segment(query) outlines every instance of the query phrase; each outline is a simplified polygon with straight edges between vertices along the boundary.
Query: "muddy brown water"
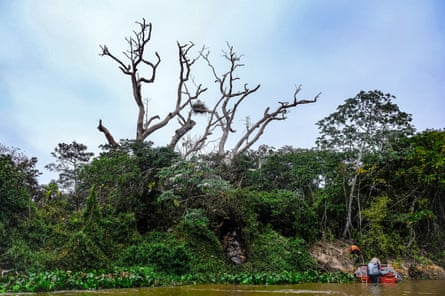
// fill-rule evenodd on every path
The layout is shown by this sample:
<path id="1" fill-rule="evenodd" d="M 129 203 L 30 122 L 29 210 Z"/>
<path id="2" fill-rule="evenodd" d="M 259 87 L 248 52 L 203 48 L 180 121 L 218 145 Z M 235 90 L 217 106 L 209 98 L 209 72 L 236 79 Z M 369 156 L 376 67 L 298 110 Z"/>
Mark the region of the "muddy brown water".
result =
<path id="1" fill-rule="evenodd" d="M 408 280 L 395 284 L 364 284 L 360 283 L 338 284 L 322 284 L 316 283 L 292 285 L 257 286 L 237 285 L 202 285 L 173 287 L 151 288 L 119 289 L 92 291 L 70 291 L 47 293 L 39 293 L 38 296 L 56 296 L 60 295 L 65 296 L 205 296 L 209 295 L 214 296 L 236 296 L 240 295 L 245 296 L 287 295 L 310 296 L 326 295 L 341 296 L 371 295 L 394 296 L 410 296 L 414 295 L 441 296 L 445 295 L 445 280 L 420 280 L 412 281 Z"/>

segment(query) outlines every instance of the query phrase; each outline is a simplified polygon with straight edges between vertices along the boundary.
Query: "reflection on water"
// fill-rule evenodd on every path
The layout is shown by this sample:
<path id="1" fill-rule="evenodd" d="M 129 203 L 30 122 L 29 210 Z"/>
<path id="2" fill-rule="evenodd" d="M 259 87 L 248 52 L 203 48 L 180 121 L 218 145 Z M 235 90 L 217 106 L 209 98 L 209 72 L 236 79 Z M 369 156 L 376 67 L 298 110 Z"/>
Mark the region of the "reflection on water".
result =
<path id="1" fill-rule="evenodd" d="M 210 295 L 219 296 L 251 296 L 282 295 L 315 296 L 320 295 L 359 296 L 357 295 L 408 296 L 416 295 L 439 296 L 445 295 L 445 280 L 427 280 L 423 281 L 405 281 L 395 284 L 363 284 L 359 283 L 345 284 L 319 284 L 315 283 L 294 285 L 266 286 L 215 285 L 204 285 L 173 287 L 106 290 L 96 291 L 72 291 L 49 293 L 42 293 L 38 296 L 56 296 L 60 295 L 65 296 L 206 296 Z"/>

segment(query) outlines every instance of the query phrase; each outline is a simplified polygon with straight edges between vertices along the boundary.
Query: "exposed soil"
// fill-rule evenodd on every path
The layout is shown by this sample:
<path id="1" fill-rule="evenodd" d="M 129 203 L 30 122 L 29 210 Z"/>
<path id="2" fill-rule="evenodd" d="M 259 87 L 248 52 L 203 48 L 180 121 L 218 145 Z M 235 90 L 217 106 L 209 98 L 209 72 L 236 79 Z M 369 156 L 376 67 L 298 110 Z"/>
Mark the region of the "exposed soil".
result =
<path id="1" fill-rule="evenodd" d="M 344 241 L 338 240 L 337 241 L 325 242 L 318 242 L 311 247 L 309 251 L 311 255 L 316 261 L 317 267 L 323 270 L 332 272 L 341 271 L 348 273 L 353 273 L 360 264 L 367 264 L 360 257 L 356 263 L 357 258 L 355 258 L 351 255 L 349 250 L 350 244 Z M 405 260 L 399 260 L 395 261 L 391 260 L 387 260 L 387 262 L 382 262 L 382 264 L 388 264 L 400 274 L 403 278 L 426 279 L 445 278 L 445 270 L 441 267 L 433 263 L 423 264 L 416 262 L 412 259 L 407 259 Z"/>

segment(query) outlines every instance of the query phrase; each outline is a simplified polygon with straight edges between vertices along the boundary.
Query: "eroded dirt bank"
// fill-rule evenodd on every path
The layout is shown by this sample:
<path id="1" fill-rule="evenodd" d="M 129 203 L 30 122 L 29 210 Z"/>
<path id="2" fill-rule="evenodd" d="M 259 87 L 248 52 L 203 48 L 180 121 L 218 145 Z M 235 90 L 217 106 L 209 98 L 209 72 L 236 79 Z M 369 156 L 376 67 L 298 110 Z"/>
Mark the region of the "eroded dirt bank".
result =
<path id="1" fill-rule="evenodd" d="M 337 240 L 338 241 L 326 242 L 319 242 L 313 245 L 310 250 L 311 256 L 316 260 L 318 268 L 328 271 L 341 271 L 349 273 L 353 273 L 356 269 L 360 262 L 355 263 L 353 258 L 349 251 L 350 244 L 348 242 Z M 428 279 L 445 278 L 445 270 L 441 267 L 433 263 L 423 264 L 416 262 L 412 259 L 408 258 L 404 260 L 383 260 L 382 263 L 389 264 L 404 278 Z M 362 262 L 364 264 L 368 262 Z"/>

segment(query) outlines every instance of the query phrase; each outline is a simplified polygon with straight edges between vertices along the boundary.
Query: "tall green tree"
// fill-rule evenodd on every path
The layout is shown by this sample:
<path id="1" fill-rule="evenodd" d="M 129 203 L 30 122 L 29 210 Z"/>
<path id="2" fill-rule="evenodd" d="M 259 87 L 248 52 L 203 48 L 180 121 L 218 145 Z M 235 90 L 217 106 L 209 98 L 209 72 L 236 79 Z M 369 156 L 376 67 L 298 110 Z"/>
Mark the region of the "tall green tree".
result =
<path id="1" fill-rule="evenodd" d="M 349 169 L 348 183 L 349 190 L 345 191 L 346 209 L 345 225 L 343 232 L 343 237 L 351 236 L 353 209 L 353 201 L 357 191 L 360 169 L 363 164 L 363 158 L 366 153 L 385 150 L 391 138 L 398 136 L 405 136 L 414 132 L 414 128 L 411 124 L 411 115 L 401 111 L 398 106 L 392 101 L 396 98 L 390 94 L 386 94 L 378 90 L 365 92 L 363 91 L 359 92 L 355 97 L 345 100 L 344 104 L 338 106 L 336 111 L 321 120 L 317 124 L 321 135 L 317 138 L 317 145 L 322 149 L 330 149 L 344 152 L 346 157 L 345 162 Z M 358 205 L 361 200 L 358 198 Z"/>
<path id="2" fill-rule="evenodd" d="M 90 159 L 95 154 L 87 151 L 87 146 L 74 141 L 70 144 L 60 143 L 55 148 L 51 155 L 56 158 L 56 162 L 45 166 L 48 170 L 58 172 L 59 174 L 59 178 L 58 182 L 61 186 L 63 188 L 67 190 L 72 194 L 74 202 L 78 208 L 81 202 L 78 195 L 78 175 L 80 167 L 88 163 Z"/>

